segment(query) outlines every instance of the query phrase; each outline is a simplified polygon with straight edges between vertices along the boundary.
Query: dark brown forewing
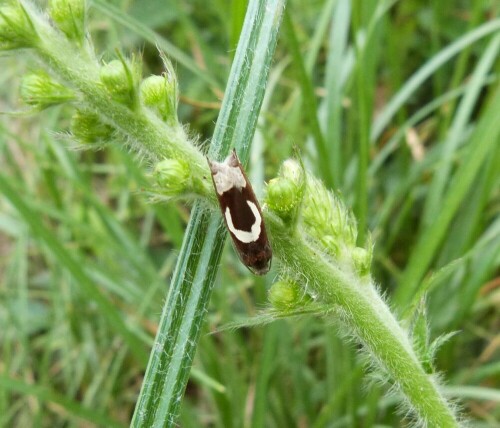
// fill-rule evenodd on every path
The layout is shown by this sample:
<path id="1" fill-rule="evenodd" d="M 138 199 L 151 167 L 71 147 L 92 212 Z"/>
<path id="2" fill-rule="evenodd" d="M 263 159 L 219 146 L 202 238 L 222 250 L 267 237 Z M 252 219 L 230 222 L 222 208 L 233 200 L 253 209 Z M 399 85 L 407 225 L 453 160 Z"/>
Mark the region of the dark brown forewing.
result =
<path id="1" fill-rule="evenodd" d="M 234 226 L 239 230 L 250 232 L 252 227 L 255 223 L 256 219 L 247 201 L 250 201 L 257 205 L 260 214 L 260 207 L 258 207 L 258 202 L 250 198 L 252 195 L 248 190 L 249 185 L 242 189 L 233 188 L 223 193 L 220 198 L 221 200 L 221 208 L 224 216 L 227 207 L 229 207 Z"/>

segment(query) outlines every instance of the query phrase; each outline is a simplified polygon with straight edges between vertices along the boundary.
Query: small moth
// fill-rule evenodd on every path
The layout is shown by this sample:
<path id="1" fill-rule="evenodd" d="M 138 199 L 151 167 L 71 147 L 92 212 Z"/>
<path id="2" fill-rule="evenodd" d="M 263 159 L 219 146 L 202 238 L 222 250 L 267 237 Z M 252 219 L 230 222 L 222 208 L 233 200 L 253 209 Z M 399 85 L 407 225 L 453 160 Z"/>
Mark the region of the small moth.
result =
<path id="1" fill-rule="evenodd" d="M 246 176 L 235 150 L 222 163 L 208 160 L 214 186 L 224 220 L 229 231 L 235 248 L 241 261 L 255 274 L 264 275 L 270 270 L 272 253 L 268 239 L 260 207 L 251 185 Z"/>

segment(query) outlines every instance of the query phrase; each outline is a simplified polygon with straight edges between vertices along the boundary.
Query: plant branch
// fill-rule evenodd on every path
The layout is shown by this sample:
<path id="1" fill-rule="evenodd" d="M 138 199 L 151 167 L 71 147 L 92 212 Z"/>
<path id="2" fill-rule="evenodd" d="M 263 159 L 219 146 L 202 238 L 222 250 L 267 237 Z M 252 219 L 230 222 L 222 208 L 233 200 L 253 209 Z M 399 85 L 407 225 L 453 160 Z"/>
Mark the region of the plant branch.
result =
<path id="1" fill-rule="evenodd" d="M 459 426 L 456 419 L 432 378 L 425 373 L 413 350 L 406 334 L 399 325 L 386 304 L 377 292 L 372 280 L 355 276 L 335 267 L 320 251 L 306 242 L 297 234 L 291 235 L 289 230 L 273 213 L 266 213 L 266 221 L 272 238 L 273 250 L 288 270 L 288 274 L 305 281 L 308 293 L 316 297 L 320 302 L 332 307 L 337 307 L 340 319 L 364 345 L 374 359 L 387 371 L 391 378 L 401 389 L 410 405 L 421 420 L 425 421 L 428 425 L 442 428 Z"/>

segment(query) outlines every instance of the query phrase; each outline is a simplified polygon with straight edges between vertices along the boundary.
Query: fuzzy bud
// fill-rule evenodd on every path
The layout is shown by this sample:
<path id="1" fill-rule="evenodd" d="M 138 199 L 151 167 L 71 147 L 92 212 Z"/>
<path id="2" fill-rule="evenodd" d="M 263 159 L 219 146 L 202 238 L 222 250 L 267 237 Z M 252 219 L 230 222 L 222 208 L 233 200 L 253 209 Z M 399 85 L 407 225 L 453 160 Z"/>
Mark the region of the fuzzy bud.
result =
<path id="1" fill-rule="evenodd" d="M 87 111 L 77 110 L 74 114 L 71 121 L 71 131 L 76 140 L 84 144 L 101 144 L 109 142 L 112 139 L 114 131 L 110 125 L 102 122 L 97 114 Z"/>
<path id="2" fill-rule="evenodd" d="M 282 280 L 273 284 L 269 291 L 268 298 L 271 304 L 277 309 L 282 311 L 286 311 L 294 309 L 301 305 L 310 303 L 311 299 L 297 283 L 290 280 Z"/>
<path id="3" fill-rule="evenodd" d="M 140 76 L 140 67 L 135 61 L 129 62 L 122 59 L 120 60 L 114 60 L 106 64 L 101 68 L 100 75 L 101 81 L 109 93 L 119 102 L 131 106 L 135 103 L 136 99 L 138 77 Z"/>
<path id="4" fill-rule="evenodd" d="M 270 181 L 267 187 L 266 202 L 270 209 L 277 213 L 282 219 L 288 222 L 295 220 L 302 201 L 304 188 L 304 174 L 299 164 L 292 160 L 288 160 L 283 163 L 278 177 Z"/>
<path id="5" fill-rule="evenodd" d="M 26 75 L 23 77 L 20 89 L 20 93 L 21 97 L 25 103 L 36 107 L 42 109 L 55 105 L 64 103 L 73 100 L 75 97 L 73 92 L 66 87 L 56 82 L 44 71 L 39 71 Z"/>
<path id="6" fill-rule="evenodd" d="M 8 50 L 33 47 L 37 40 L 37 33 L 33 23 L 28 13 L 21 2 L 10 1 L 1 6 L 0 7 L 0 50 Z"/>
<path id="7" fill-rule="evenodd" d="M 354 247 L 356 248 L 351 249 L 351 256 L 356 270 L 361 277 L 368 275 L 370 272 L 372 257 L 371 251 L 358 247 Z"/>
<path id="8" fill-rule="evenodd" d="M 49 11 L 52 18 L 59 28 L 69 39 L 74 40 L 81 44 L 83 43 L 85 36 L 86 14 L 86 6 L 84 0 L 50 0 L 49 5 Z"/>
<path id="9" fill-rule="evenodd" d="M 165 74 L 162 76 L 152 75 L 142 81 L 140 90 L 141 92 L 141 99 L 144 105 L 152 110 L 164 121 L 176 124 L 178 122 L 177 117 L 177 83 L 175 79 L 168 79 L 169 74 Z"/>
<path id="10" fill-rule="evenodd" d="M 171 196 L 178 196 L 186 191 L 190 186 L 190 177 L 191 175 L 189 165 L 182 160 L 172 159 L 164 159 L 155 166 L 153 173 L 153 175 L 162 193 Z"/>
<path id="11" fill-rule="evenodd" d="M 323 244 L 325 249 L 333 256 L 339 256 L 339 249 L 350 249 L 355 248 L 356 244 L 357 232 L 356 224 L 351 212 L 345 206 L 334 194 L 328 191 L 320 181 L 310 176 L 308 176 L 304 199 L 302 214 L 302 219 L 308 233 L 314 238 Z"/>
<path id="12" fill-rule="evenodd" d="M 297 188 L 291 180 L 280 177 L 272 179 L 268 184 L 267 189 L 266 202 L 271 210 L 275 211 L 277 213 L 282 217 L 288 217 L 295 207 L 297 196 Z"/>

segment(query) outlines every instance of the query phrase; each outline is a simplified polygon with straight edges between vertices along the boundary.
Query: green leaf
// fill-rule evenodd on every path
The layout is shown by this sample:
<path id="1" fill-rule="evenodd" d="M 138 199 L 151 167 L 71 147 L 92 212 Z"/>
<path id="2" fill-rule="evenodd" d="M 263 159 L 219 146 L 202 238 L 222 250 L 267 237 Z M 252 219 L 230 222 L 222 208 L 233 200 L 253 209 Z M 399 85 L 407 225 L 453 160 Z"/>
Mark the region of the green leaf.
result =
<path id="1" fill-rule="evenodd" d="M 25 395 L 33 396 L 43 402 L 56 404 L 60 406 L 70 415 L 78 417 L 91 423 L 107 427 L 115 427 L 119 428 L 125 426 L 117 421 L 103 414 L 96 412 L 94 408 L 88 408 L 84 407 L 79 403 L 68 398 L 43 386 L 28 384 L 20 380 L 14 379 L 0 374 L 0 389 L 11 391 Z"/>
<path id="2" fill-rule="evenodd" d="M 439 246 L 442 242 L 453 218 L 470 189 L 470 187 L 480 172 L 482 166 L 488 155 L 496 146 L 500 132 L 500 121 L 498 121 L 498 111 L 500 111 L 500 86 L 498 86 L 489 103 L 486 107 L 471 139 L 468 150 L 468 155 L 464 157 L 464 161 L 457 170 L 450 185 L 448 192 L 443 197 L 441 210 L 432 223 L 421 235 L 412 253 L 406 269 L 402 277 L 395 298 L 403 308 L 410 302 L 413 296 L 417 292 L 420 283 L 430 265 Z"/>

